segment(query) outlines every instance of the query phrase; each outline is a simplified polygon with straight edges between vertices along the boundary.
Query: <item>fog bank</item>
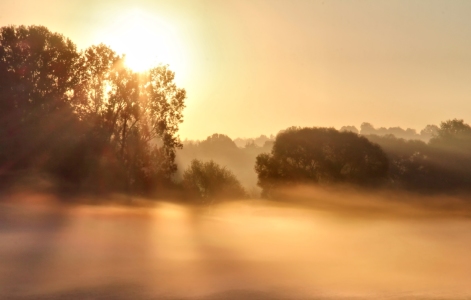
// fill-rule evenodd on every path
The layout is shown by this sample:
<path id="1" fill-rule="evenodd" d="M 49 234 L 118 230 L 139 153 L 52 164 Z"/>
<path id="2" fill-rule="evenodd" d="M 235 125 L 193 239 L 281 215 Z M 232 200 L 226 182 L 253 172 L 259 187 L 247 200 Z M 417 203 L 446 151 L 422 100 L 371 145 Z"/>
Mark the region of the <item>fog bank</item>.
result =
<path id="1" fill-rule="evenodd" d="M 296 199 L 303 204 L 254 200 L 235 201 L 211 207 L 197 208 L 162 202 L 132 207 L 104 205 L 100 206 L 79 205 L 65 206 L 56 204 L 53 195 L 13 195 L 0 204 L 0 298 L 5 299 L 212 299 L 464 299 L 471 296 L 471 257 L 471 222 L 465 200 L 456 197 L 450 200 L 455 204 L 441 212 L 433 205 L 410 204 L 414 194 L 403 195 L 355 193 L 350 190 L 336 191 L 304 188 L 286 192 L 286 199 Z"/>

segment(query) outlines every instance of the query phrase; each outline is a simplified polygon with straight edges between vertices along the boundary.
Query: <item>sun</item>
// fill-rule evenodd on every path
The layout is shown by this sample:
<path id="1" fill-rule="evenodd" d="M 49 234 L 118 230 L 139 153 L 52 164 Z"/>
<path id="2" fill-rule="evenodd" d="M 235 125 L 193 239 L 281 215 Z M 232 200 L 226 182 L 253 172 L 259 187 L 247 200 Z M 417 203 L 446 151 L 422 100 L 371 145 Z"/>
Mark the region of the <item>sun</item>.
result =
<path id="1" fill-rule="evenodd" d="M 134 71 L 138 72 L 142 72 L 151 68 L 159 64 L 168 64 L 172 69 L 181 63 L 182 59 L 181 48 L 177 37 L 172 27 L 156 17 L 138 10 L 134 10 L 125 14 L 114 23 L 103 35 L 103 42 L 108 45 L 117 52 L 125 55 L 125 64 Z"/>

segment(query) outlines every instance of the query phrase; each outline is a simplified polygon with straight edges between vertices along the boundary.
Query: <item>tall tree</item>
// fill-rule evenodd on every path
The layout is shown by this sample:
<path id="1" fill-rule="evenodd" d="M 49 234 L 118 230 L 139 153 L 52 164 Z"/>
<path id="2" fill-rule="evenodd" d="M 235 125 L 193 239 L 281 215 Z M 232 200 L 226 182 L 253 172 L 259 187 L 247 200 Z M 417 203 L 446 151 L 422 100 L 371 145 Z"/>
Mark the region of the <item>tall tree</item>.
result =
<path id="1" fill-rule="evenodd" d="M 51 152 L 51 147 L 57 147 L 60 140 L 68 140 L 67 136 L 62 135 L 64 127 L 71 126 L 75 122 L 70 103 L 73 88 L 77 80 L 75 64 L 79 56 L 73 43 L 59 34 L 50 32 L 47 28 L 40 26 L 8 26 L 0 28 L 0 137 L 1 149 L 0 159 L 4 170 L 28 168 L 42 163 Z"/>

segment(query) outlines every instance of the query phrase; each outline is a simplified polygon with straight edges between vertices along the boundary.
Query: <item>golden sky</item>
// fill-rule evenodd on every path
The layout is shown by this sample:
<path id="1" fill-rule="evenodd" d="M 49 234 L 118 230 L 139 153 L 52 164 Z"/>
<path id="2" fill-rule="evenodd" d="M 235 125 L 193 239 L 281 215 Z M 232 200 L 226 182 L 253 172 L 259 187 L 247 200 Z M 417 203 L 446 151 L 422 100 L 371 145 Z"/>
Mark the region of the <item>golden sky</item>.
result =
<path id="1" fill-rule="evenodd" d="M 289 126 L 328 126 L 359 125 L 366 120 L 376 126 L 398 126 L 418 129 L 447 119 L 460 118 L 471 123 L 471 1 L 399 1 L 390 1 L 238 0 L 205 1 L 195 0 L 182 1 L 134 0 L 0 0 L 0 25 L 43 25 L 70 38 L 82 49 L 101 42 L 108 44 L 119 52 L 134 51 L 138 57 L 155 54 L 156 58 L 168 63 L 175 72 L 177 84 L 187 90 L 188 97 L 180 132 L 181 138 L 202 139 L 213 133 L 224 133 L 233 138 L 275 133 Z"/>

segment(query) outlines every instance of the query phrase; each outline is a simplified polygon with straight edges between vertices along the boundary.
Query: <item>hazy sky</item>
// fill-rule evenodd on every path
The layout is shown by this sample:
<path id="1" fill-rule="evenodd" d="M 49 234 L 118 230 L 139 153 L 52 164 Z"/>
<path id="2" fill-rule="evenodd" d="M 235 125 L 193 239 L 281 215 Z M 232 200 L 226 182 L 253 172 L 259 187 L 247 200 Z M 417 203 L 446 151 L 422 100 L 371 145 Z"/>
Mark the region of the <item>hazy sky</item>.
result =
<path id="1" fill-rule="evenodd" d="M 140 41 L 136 51 L 152 50 L 175 70 L 178 84 L 187 90 L 188 98 L 180 133 L 182 137 L 202 139 L 215 132 L 224 133 L 232 137 L 249 137 L 273 133 L 290 126 L 326 126 L 359 125 L 365 120 L 376 126 L 400 126 L 421 129 L 428 124 L 436 124 L 449 118 L 460 118 L 471 123 L 471 1 L 313 1 L 259 1 L 253 0 L 225 1 L 87 0 L 0 0 L 0 25 L 43 25 L 70 38 L 82 49 L 100 42 L 105 42 L 116 48 Z M 123 30 L 133 17 L 146 26 L 141 33 L 123 35 Z M 153 50 L 156 44 L 160 44 L 159 50 Z"/>

